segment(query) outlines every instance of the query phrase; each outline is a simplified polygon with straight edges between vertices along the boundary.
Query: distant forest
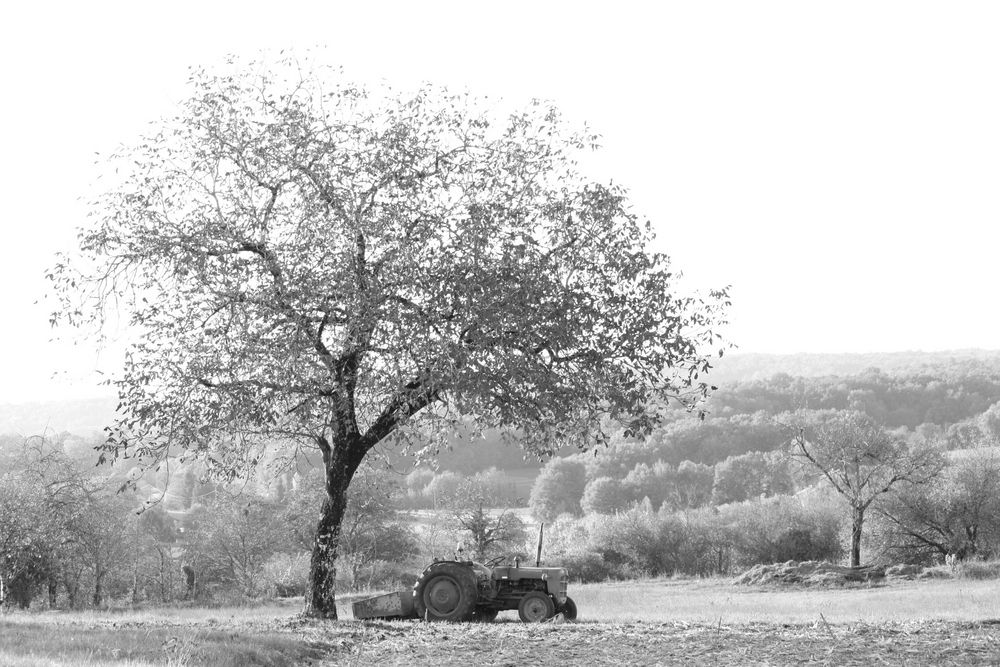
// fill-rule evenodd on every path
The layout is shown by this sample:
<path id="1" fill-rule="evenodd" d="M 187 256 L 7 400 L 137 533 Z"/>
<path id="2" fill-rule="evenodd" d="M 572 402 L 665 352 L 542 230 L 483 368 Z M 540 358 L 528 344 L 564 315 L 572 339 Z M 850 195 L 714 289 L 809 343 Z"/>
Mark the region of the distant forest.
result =
<path id="1" fill-rule="evenodd" d="M 885 353 L 802 353 L 796 354 L 732 353 L 714 361 L 711 378 L 714 383 L 724 385 L 735 382 L 765 379 L 777 374 L 786 374 L 795 377 L 814 377 L 854 375 L 868 368 L 877 368 L 889 374 L 909 374 L 951 367 L 959 368 L 966 363 L 993 365 L 994 369 L 1000 361 L 1000 350 L 967 349 L 935 352 L 912 351 Z"/>
<path id="2" fill-rule="evenodd" d="M 964 350 L 959 351 L 852 354 L 732 354 L 716 360 L 707 380 L 718 387 L 704 407 L 707 412 L 704 421 L 675 407 L 667 424 L 652 435 L 652 440 L 669 440 L 669 445 L 657 448 L 656 457 L 676 465 L 685 460 L 712 465 L 733 455 L 775 449 L 783 436 L 775 432 L 773 417 L 802 410 L 859 410 L 894 429 L 945 434 L 952 429 L 951 449 L 962 446 L 954 426 L 978 417 L 1000 401 L 1000 351 Z M 0 434 L 27 436 L 48 433 L 93 437 L 113 418 L 117 400 L 111 397 L 68 401 L 38 402 L 0 406 Z M 517 447 L 497 447 L 499 438 L 494 434 L 470 444 L 457 437 L 437 457 L 438 468 L 468 475 L 492 467 L 507 469 L 541 467 L 539 462 L 526 460 Z M 565 455 L 573 452 L 580 443 L 568 443 Z"/>

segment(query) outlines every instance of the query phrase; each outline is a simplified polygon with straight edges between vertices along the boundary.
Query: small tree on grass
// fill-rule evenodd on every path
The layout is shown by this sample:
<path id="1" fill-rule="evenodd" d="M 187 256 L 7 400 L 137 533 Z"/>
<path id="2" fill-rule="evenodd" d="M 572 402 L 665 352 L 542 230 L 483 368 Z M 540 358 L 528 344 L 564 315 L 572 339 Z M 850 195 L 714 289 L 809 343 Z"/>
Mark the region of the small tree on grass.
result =
<path id="1" fill-rule="evenodd" d="M 199 582 L 221 585 L 246 598 L 260 597 L 266 593 L 267 580 L 265 566 L 274 555 L 287 548 L 289 541 L 288 525 L 281 520 L 280 508 L 277 504 L 250 493 L 231 495 L 222 491 L 211 504 L 200 506 L 189 519 L 191 523 L 188 560 L 193 566 Z"/>
<path id="2" fill-rule="evenodd" d="M 107 598 L 107 584 L 110 580 L 123 579 L 128 567 L 128 541 L 132 516 L 138 503 L 132 495 L 114 494 L 114 489 L 119 485 L 107 480 L 105 485 L 94 485 L 88 488 L 82 504 L 67 525 L 67 533 L 72 550 L 81 561 L 86 564 L 91 573 L 93 584 L 92 604 L 96 607 L 103 605 Z"/>
<path id="3" fill-rule="evenodd" d="M 852 412 L 841 414 L 817 427 L 800 427 L 792 438 L 793 454 L 817 469 L 847 502 L 851 513 L 851 532 L 850 563 L 853 568 L 860 565 L 861 542 L 867 512 L 871 506 L 895 488 L 902 486 L 924 484 L 937 476 L 943 464 L 940 454 L 932 449 L 911 449 L 901 440 L 888 433 L 864 414 Z"/>
<path id="4" fill-rule="evenodd" d="M 524 525 L 520 518 L 511 511 L 512 500 L 497 492 L 495 484 L 491 484 L 489 479 L 480 474 L 463 482 L 446 503 L 456 523 L 463 541 L 471 550 L 471 556 L 474 560 L 483 561 L 521 551 L 525 540 Z"/>
<path id="5" fill-rule="evenodd" d="M 534 454 L 549 453 L 567 440 L 589 447 L 609 424 L 624 424 L 627 432 L 649 431 L 660 419 L 653 399 L 682 398 L 690 403 L 710 390 L 699 378 L 710 366 L 705 353 L 720 343 L 715 329 L 729 297 L 723 289 L 703 299 L 678 296 L 667 257 L 650 251 L 651 228 L 636 217 L 620 187 L 590 182 L 577 171 L 574 154 L 596 146 L 594 134 L 569 130 L 554 107 L 539 102 L 499 120 L 464 95 L 429 86 L 407 94 L 359 87 L 337 72 L 290 59 L 274 66 L 254 62 L 217 73 L 195 70 L 190 79 L 194 92 L 175 119 L 112 159 L 118 168 L 111 189 L 94 203 L 92 224 L 80 232 L 81 258 L 59 260 L 51 274 L 61 301 L 51 319 L 102 331 L 122 322 L 136 336 L 117 380 L 122 415 L 108 435 L 106 456 L 136 456 L 151 466 L 171 455 L 200 456 L 225 478 L 245 475 L 262 458 L 265 443 L 317 448 L 322 455 L 326 493 L 313 547 L 307 613 L 335 619 L 335 560 L 351 481 L 368 452 L 419 433 L 420 422 L 434 426 L 428 432 L 499 429 Z"/>
<path id="6" fill-rule="evenodd" d="M 0 475 L 0 605 L 13 602 L 24 608 L 28 607 L 35 592 L 54 573 L 50 572 L 55 550 L 62 536 L 61 530 L 56 521 L 47 511 L 45 494 L 15 472 L 9 471 Z"/>

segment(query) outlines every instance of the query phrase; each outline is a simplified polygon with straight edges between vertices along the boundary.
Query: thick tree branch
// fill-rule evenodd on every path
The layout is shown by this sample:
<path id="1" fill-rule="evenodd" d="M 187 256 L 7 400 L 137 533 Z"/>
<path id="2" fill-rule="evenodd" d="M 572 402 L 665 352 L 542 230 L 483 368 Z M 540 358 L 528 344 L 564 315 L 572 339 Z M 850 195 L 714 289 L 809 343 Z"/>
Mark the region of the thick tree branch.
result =
<path id="1" fill-rule="evenodd" d="M 363 439 L 366 447 L 371 448 L 390 434 L 398 425 L 424 408 L 439 400 L 439 392 L 427 376 L 421 379 L 415 380 L 409 383 L 393 397 L 369 428 Z"/>

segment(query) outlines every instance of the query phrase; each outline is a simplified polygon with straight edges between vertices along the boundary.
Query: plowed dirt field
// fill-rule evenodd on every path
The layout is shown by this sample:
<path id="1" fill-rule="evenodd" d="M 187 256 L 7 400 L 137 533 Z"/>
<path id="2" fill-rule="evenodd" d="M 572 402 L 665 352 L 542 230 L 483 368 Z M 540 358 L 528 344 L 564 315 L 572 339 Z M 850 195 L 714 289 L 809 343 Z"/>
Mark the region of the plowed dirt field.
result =
<path id="1" fill-rule="evenodd" d="M 379 667 L 423 665 L 521 667 L 527 665 L 581 665 L 587 667 L 602 665 L 867 665 L 1000 665 L 1000 625 L 989 623 L 928 623 L 833 626 L 822 623 L 804 626 L 760 624 L 729 627 L 723 624 L 696 626 L 674 623 L 641 623 L 609 624 L 585 622 L 528 626 L 515 622 L 486 625 L 447 625 L 412 622 L 380 623 L 347 628 L 305 624 L 299 630 L 330 650 L 319 665 L 350 665 Z"/>

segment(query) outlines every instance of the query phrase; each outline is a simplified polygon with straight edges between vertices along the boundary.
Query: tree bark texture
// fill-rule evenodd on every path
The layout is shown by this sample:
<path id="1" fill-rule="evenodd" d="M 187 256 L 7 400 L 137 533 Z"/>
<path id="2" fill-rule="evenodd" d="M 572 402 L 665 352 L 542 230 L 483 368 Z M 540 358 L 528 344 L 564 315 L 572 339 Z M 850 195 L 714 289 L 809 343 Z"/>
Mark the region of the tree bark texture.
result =
<path id="1" fill-rule="evenodd" d="M 95 569 L 95 578 L 93 598 L 92 601 L 95 608 L 101 607 L 104 601 L 104 592 L 103 581 L 107 573 L 107 569 L 101 564 L 99 562 Z"/>
<path id="2" fill-rule="evenodd" d="M 327 496 L 324 500 L 310 562 L 309 585 L 306 596 L 305 613 L 309 616 L 334 620 L 338 619 L 335 594 L 337 549 L 341 528 L 341 524 L 347 508 L 347 489 L 367 450 L 360 438 L 356 436 L 345 437 L 331 445 L 321 441 L 320 446 L 324 454 Z"/>
<path id="3" fill-rule="evenodd" d="M 852 524 L 851 539 L 850 562 L 851 567 L 860 567 L 860 562 L 861 542 L 863 531 L 864 517 L 865 509 L 854 507 L 852 514 Z"/>

